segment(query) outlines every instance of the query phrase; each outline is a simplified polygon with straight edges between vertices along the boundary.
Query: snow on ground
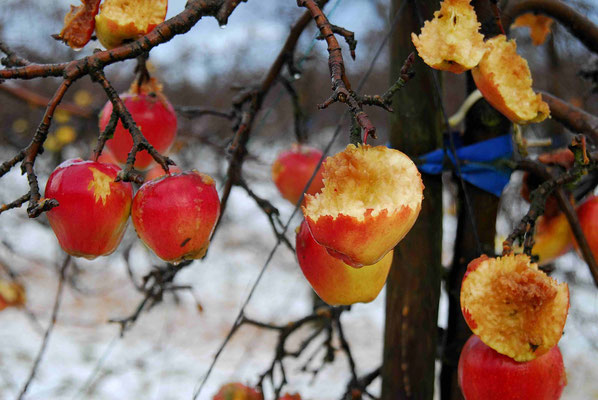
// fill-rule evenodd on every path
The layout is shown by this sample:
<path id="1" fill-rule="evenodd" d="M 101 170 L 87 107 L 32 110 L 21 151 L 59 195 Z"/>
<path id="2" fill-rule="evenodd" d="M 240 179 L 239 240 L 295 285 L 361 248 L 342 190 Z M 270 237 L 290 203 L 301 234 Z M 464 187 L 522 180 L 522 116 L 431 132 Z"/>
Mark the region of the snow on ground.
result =
<path id="1" fill-rule="evenodd" d="M 242 190 L 234 190 L 227 210 L 225 222 L 212 244 L 206 259 L 192 264 L 177 276 L 177 284 L 193 286 L 193 294 L 181 291 L 178 305 L 170 294 L 150 312 L 145 312 L 123 338 L 119 338 L 119 327 L 105 321 L 129 315 L 141 299 L 129 280 L 122 253 L 92 261 L 75 261 L 81 272 L 76 283 L 78 290 L 67 284 L 57 323 L 37 376 L 29 390 L 27 399 L 189 399 L 229 329 L 275 241 L 266 218 Z M 45 328 L 53 304 L 57 282 L 56 268 L 64 258 L 51 231 L 39 221 L 28 220 L 23 209 L 0 215 L 0 261 L 21 273 L 27 289 L 29 308 Z M 569 385 L 562 399 L 598 399 L 598 374 L 595 368 L 598 298 L 584 265 L 573 255 L 567 255 L 559 264 L 558 280 L 576 278 L 577 283 L 571 287 L 572 301 L 571 312 L 564 337 L 560 343 L 568 370 Z M 291 252 L 281 245 L 247 309 L 247 315 L 258 320 L 281 324 L 311 313 L 310 291 Z M 271 362 L 276 337 L 272 332 L 244 326 L 233 338 L 220 358 L 200 398 L 209 400 L 221 384 L 231 381 L 254 383 Z M 0 398 L 14 398 L 27 376 L 41 341 L 41 330 L 20 310 L 6 309 L 0 316 Z M 367 372 L 378 366 L 381 360 L 384 319 L 384 296 L 383 292 L 374 303 L 357 305 L 343 316 L 343 323 L 360 372 Z M 304 399 L 320 400 L 339 399 L 350 376 L 346 360 L 340 352 L 338 357 L 313 380 L 311 374 L 299 372 L 302 362 L 286 361 L 290 392 L 300 391 Z M 257 194 L 275 201 L 285 221 L 293 209 L 279 198 L 269 179 L 269 163 L 274 156 L 274 151 L 261 163 L 247 163 L 247 176 Z M 130 226 L 121 248 L 133 243 L 130 264 L 138 280 L 157 261 L 137 239 Z M 0 202 L 27 191 L 24 178 L 14 171 L 3 178 Z M 454 233 L 455 218 L 447 214 L 445 230 L 447 248 Z M 195 167 L 213 175 L 217 172 L 206 162 Z M 202 304 L 203 312 L 198 311 L 196 300 Z M 441 310 L 440 321 L 446 320 L 445 313 Z M 200 155 L 197 160 L 211 160 Z M 301 342 L 298 337 L 290 345 Z"/>

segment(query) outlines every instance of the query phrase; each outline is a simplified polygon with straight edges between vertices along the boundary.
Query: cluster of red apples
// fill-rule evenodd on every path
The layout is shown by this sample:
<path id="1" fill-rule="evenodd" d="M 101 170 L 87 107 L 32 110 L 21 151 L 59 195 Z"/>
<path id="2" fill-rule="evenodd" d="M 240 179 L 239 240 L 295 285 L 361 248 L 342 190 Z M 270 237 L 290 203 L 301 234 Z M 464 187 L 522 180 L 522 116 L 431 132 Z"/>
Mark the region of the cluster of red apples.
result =
<path id="1" fill-rule="evenodd" d="M 294 204 L 298 202 L 311 177 L 315 173 L 314 179 L 307 189 L 302 208 L 305 219 L 296 231 L 296 251 L 299 264 L 306 278 L 319 296 L 329 305 L 347 305 L 374 300 L 384 286 L 392 261 L 394 247 L 410 230 L 418 216 L 423 198 L 423 184 L 416 166 L 408 157 L 399 151 L 382 146 L 350 145 L 343 151 L 326 159 L 318 173 L 314 172 L 323 158 L 321 152 L 303 145 L 295 145 L 291 150 L 281 153 L 272 167 L 272 177 L 282 196 Z"/>
<path id="2" fill-rule="evenodd" d="M 210 237 L 220 214 L 220 201 L 212 178 L 195 170 L 184 172 L 174 166 L 167 175 L 145 150 L 138 152 L 134 166 L 140 170 L 147 169 L 155 165 L 147 174 L 146 181 L 133 196 L 132 184 L 116 180 L 120 169 L 116 164 L 124 165 L 133 143 L 129 132 L 118 122 L 113 137 L 106 142 L 107 149 L 103 157 L 109 161 L 67 160 L 57 167 L 48 180 L 45 191 L 45 197 L 57 200 L 59 205 L 47 213 L 48 220 L 63 250 L 71 255 L 91 259 L 111 253 L 119 246 L 130 214 L 139 238 L 161 259 L 175 263 L 185 260 L 203 257 L 208 248 Z M 131 92 L 121 96 L 132 117 L 147 140 L 160 152 L 167 152 L 175 140 L 177 125 L 175 111 L 154 80 L 140 87 L 133 85 Z M 100 129 L 104 131 L 112 113 L 112 104 L 108 101 L 100 116 Z"/>

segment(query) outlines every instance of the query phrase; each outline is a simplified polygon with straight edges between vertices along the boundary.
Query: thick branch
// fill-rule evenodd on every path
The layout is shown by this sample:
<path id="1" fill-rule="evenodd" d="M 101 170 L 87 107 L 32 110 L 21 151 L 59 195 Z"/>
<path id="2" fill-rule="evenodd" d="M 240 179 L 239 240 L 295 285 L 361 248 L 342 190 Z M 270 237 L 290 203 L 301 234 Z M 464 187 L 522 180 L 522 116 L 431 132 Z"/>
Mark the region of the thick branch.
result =
<path id="1" fill-rule="evenodd" d="M 574 132 L 588 135 L 596 145 L 598 142 L 598 117 L 590 114 L 581 109 L 574 106 L 546 92 L 542 92 L 542 99 L 549 105 L 551 113 L 551 117 L 562 124 L 570 130 Z"/>
<path id="2" fill-rule="evenodd" d="M 508 7 L 502 12 L 502 20 L 503 24 L 507 29 L 514 21 L 519 16 L 526 13 L 538 13 L 547 15 L 555 19 L 568 29 L 571 34 L 577 38 L 592 52 L 598 53 L 598 27 L 592 23 L 589 19 L 562 1 L 554 0 L 523 0 L 521 1 L 510 1 Z"/>

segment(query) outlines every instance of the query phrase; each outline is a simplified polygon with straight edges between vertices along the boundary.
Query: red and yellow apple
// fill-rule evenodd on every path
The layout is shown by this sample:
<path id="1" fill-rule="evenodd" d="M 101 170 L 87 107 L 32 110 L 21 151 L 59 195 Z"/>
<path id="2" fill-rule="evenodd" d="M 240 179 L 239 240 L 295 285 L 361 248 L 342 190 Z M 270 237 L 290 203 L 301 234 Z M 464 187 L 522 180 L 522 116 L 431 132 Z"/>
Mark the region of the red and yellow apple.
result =
<path id="1" fill-rule="evenodd" d="M 159 24 L 163 22 L 166 16 L 168 4 L 168 0 L 104 0 L 100 8 L 100 12 L 95 18 L 95 28 L 97 37 L 101 44 L 107 49 L 111 49 L 120 45 L 129 40 L 135 40 L 144 35 L 150 32 Z"/>
<path id="2" fill-rule="evenodd" d="M 589 198 L 577 209 L 577 213 L 580 225 L 595 259 L 598 260 L 598 196 L 593 196 Z M 576 242 L 575 243 L 577 249 L 578 246 Z"/>
<path id="3" fill-rule="evenodd" d="M 162 167 L 158 164 L 157 164 L 149 170 L 146 175 L 145 180 L 148 181 L 152 180 L 159 177 L 166 175 L 166 173 Z M 177 173 L 181 173 L 182 171 L 179 167 L 175 166 L 170 166 L 169 169 L 169 174 Z"/>
<path id="4" fill-rule="evenodd" d="M 536 232 L 534 236 L 534 245 L 532 249 L 532 254 L 538 256 L 538 265 L 542 266 L 550 263 L 573 248 L 573 234 L 566 216 L 562 213 L 560 213 L 555 216 L 547 218 L 546 216 L 539 217 L 536 224 Z"/>
<path id="5" fill-rule="evenodd" d="M 194 170 L 186 172 L 166 175 L 147 182 L 141 186 L 134 198 L 131 213 L 133 224 L 140 239 L 159 257 L 166 261 L 176 263 L 184 260 L 202 258 L 208 249 L 211 235 L 220 213 L 220 203 L 213 178 Z"/>
<path id="6" fill-rule="evenodd" d="M 25 304 L 26 300 L 25 290 L 22 285 L 14 281 L 9 281 L 0 279 L 0 311 L 8 307 L 19 307 Z"/>
<path id="7" fill-rule="evenodd" d="M 213 400 L 263 400 L 263 395 L 256 390 L 240 383 L 229 383 L 222 386 L 218 392 L 213 398 Z"/>
<path id="8" fill-rule="evenodd" d="M 424 62 L 432 68 L 449 71 L 455 73 L 461 73 L 478 65 L 486 50 L 484 43 L 484 37 L 479 31 L 481 25 L 478 21 L 475 11 L 469 0 L 446 0 L 441 3 L 441 10 L 434 12 L 434 18 L 430 21 L 426 21 L 419 36 L 412 33 L 412 41 Z"/>
<path id="9" fill-rule="evenodd" d="M 77 7 L 71 5 L 70 10 L 66 15 L 64 19 L 64 24 L 63 28 L 58 36 L 58 38 L 66 43 L 70 47 L 76 50 L 83 48 L 90 40 L 95 27 L 95 17 L 98 13 L 101 0 L 81 0 L 81 5 Z"/>
<path id="10" fill-rule="evenodd" d="M 530 262 L 529 256 L 523 254 L 511 255 L 495 258 L 488 258 L 485 254 L 470 262 L 462 282 L 460 299 L 462 312 L 469 327 L 485 343 L 498 352 L 521 362 L 532 360 L 546 353 L 557 344 L 562 335 L 569 307 L 569 289 L 566 283 L 559 283 L 538 269 L 537 264 Z"/>
<path id="11" fill-rule="evenodd" d="M 532 78 L 527 61 L 516 53 L 516 44 L 514 40 L 508 41 L 505 35 L 499 35 L 485 42 L 487 51 L 477 67 L 472 70 L 472 75 L 477 87 L 488 103 L 514 123 L 523 124 L 542 121 L 550 115 L 549 105 L 543 101 L 541 94 L 534 93 L 532 86 Z"/>
<path id="12" fill-rule="evenodd" d="M 294 144 L 290 150 L 287 150 L 279 154 L 272 166 L 272 179 L 283 197 L 295 205 L 301 196 L 314 171 L 319 164 L 323 154 L 320 150 L 301 144 Z M 323 186 L 322 175 L 322 169 L 320 168 L 305 194 L 314 195 L 320 191 Z"/>
<path id="13" fill-rule="evenodd" d="M 558 400 L 567 382 L 563 359 L 558 346 L 554 346 L 545 354 L 531 361 L 525 362 L 518 362 L 497 352 L 482 342 L 478 336 L 472 335 L 466 343 L 461 353 L 458 366 L 458 380 L 465 400 Z"/>
<path id="14" fill-rule="evenodd" d="M 160 85 L 153 81 L 138 88 L 134 85 L 129 92 L 120 96 L 135 122 L 148 142 L 160 153 L 164 153 L 168 151 L 174 142 L 177 128 L 177 121 L 175 112 L 171 104 L 162 93 Z M 125 164 L 133 143 L 130 133 L 119 120 L 113 137 L 106 142 L 107 148 L 112 152 L 117 161 L 121 164 Z M 137 153 L 134 168 L 139 169 L 146 169 L 153 163 L 153 158 L 145 149 Z M 113 108 L 112 104 L 109 100 L 104 107 L 100 114 L 99 125 L 101 132 L 105 129 L 110 119 Z"/>
<path id="15" fill-rule="evenodd" d="M 366 303 L 374 300 L 383 288 L 392 263 L 393 251 L 388 252 L 377 264 L 356 268 L 346 264 L 341 260 L 330 255 L 323 246 L 319 245 L 313 238 L 305 221 L 297 228 L 296 241 L 296 253 L 299 264 L 304 275 L 314 290 L 322 300 L 331 305 L 348 305 L 360 302 Z"/>
<path id="16" fill-rule="evenodd" d="M 114 165 L 91 161 L 84 161 L 80 159 L 72 159 L 64 162 L 57 167 L 50 176 L 45 189 L 45 197 L 57 200 L 59 205 L 47 212 L 47 218 L 63 250 L 71 255 L 91 259 L 112 253 L 116 249 L 122 238 L 130 212 L 133 194 L 131 183 L 121 182 L 114 182 L 120 169 Z"/>
<path id="17" fill-rule="evenodd" d="M 327 248 L 329 253 L 352 266 L 372 265 L 381 260 L 410 230 L 419 214 L 423 197 L 423 184 L 417 168 L 410 158 L 399 151 L 382 146 L 372 147 L 368 145 L 355 146 L 351 144 L 345 150 L 326 160 L 322 167 L 324 186 L 320 194 L 306 196 L 306 201 L 302 209 L 310 231 L 317 242 Z"/>

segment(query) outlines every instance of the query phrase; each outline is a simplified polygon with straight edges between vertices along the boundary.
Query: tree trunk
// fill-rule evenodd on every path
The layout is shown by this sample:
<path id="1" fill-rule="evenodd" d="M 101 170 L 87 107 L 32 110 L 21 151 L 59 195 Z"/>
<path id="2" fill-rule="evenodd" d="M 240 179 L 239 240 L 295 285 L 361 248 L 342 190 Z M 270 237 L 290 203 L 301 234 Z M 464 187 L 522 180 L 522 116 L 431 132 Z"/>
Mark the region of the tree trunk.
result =
<path id="1" fill-rule="evenodd" d="M 434 369 L 437 350 L 437 318 L 441 276 L 442 210 L 442 185 L 440 176 L 423 176 L 425 188 L 424 199 L 419 217 L 412 230 L 396 248 L 393 263 L 387 283 L 386 316 L 382 393 L 382 400 L 415 399 L 432 399 L 434 391 Z M 396 111 L 391 118 L 391 145 L 413 158 L 442 146 L 442 130 L 443 120 L 431 69 L 417 57 L 415 64 L 416 75 L 396 96 L 393 105 Z M 391 41 L 391 81 L 398 77 L 400 69 L 408 54 L 415 50 L 411 42 L 411 32 L 420 32 L 420 25 L 415 6 L 420 7 L 423 19 L 428 19 L 439 6 L 439 0 L 392 0 L 391 19 L 403 2 L 407 2 Z"/>

